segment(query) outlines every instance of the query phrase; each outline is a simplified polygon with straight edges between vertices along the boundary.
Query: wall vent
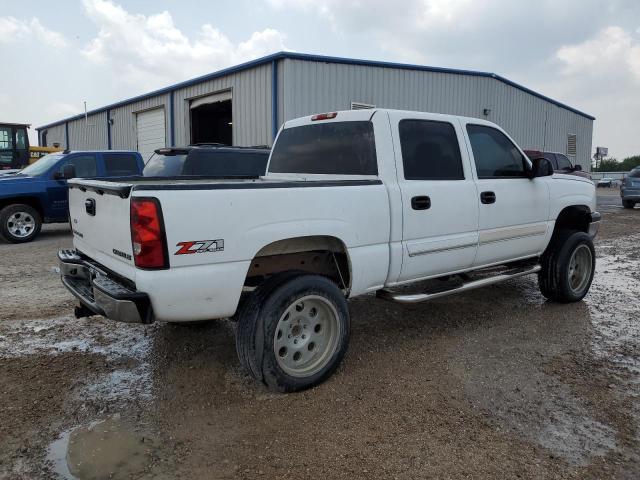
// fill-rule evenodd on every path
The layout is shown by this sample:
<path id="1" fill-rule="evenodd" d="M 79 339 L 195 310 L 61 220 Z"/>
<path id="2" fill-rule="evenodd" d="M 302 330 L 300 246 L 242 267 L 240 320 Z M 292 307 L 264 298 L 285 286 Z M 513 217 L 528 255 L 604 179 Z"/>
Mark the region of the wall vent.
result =
<path id="1" fill-rule="evenodd" d="M 575 156 L 577 152 L 577 138 L 575 134 L 569 134 L 567 138 L 567 149 L 566 151 L 568 156 Z"/>
<path id="2" fill-rule="evenodd" d="M 371 109 L 376 108 L 376 106 L 372 104 L 370 104 L 359 102 L 353 102 L 352 100 L 351 105 L 351 110 Z"/>

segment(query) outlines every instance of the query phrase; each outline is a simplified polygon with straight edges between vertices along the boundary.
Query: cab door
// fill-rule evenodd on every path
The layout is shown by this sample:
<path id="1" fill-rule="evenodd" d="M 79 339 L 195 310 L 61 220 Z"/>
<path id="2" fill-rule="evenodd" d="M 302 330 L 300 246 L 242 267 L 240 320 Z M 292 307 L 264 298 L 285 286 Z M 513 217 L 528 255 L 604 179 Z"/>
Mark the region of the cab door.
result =
<path id="1" fill-rule="evenodd" d="M 69 155 L 62 161 L 49 173 L 50 177 L 49 184 L 47 190 L 52 216 L 56 219 L 66 219 L 68 215 L 68 192 L 67 179 L 56 177 L 62 174 L 64 166 L 68 164 L 74 165 L 76 178 L 86 178 L 95 177 L 97 174 L 96 158 L 94 154 L 83 153 Z"/>
<path id="2" fill-rule="evenodd" d="M 413 114 L 409 119 L 403 113 L 390 113 L 396 160 L 397 177 L 402 199 L 403 219 L 402 233 L 403 259 L 398 282 L 438 276 L 470 268 L 475 258 L 478 239 L 478 197 L 466 149 L 461 149 L 459 139 L 463 138 L 459 121 L 454 117 L 430 114 Z"/>
<path id="3" fill-rule="evenodd" d="M 465 124 L 465 132 L 476 170 L 479 199 L 479 242 L 477 255 L 474 266 L 479 267 L 537 255 L 543 251 L 549 231 L 549 182 L 551 177 L 528 178 L 528 161 L 522 152 L 506 134 L 494 126 L 470 121 Z"/>

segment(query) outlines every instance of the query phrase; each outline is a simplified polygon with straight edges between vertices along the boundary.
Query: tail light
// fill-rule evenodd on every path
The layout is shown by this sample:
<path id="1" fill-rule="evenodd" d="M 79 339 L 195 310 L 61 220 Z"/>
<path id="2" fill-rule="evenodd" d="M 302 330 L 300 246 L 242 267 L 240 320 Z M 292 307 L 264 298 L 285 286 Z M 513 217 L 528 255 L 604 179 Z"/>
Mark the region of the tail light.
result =
<path id="1" fill-rule="evenodd" d="M 336 112 L 332 112 L 328 113 L 325 113 L 313 115 L 311 118 L 311 121 L 325 120 L 330 119 L 336 118 L 338 113 Z"/>
<path id="2" fill-rule="evenodd" d="M 130 217 L 130 221 L 132 245 L 135 264 L 138 268 L 153 269 L 161 269 L 168 268 L 168 255 L 161 207 L 157 198 L 142 198 L 140 197 L 131 199 Z"/>

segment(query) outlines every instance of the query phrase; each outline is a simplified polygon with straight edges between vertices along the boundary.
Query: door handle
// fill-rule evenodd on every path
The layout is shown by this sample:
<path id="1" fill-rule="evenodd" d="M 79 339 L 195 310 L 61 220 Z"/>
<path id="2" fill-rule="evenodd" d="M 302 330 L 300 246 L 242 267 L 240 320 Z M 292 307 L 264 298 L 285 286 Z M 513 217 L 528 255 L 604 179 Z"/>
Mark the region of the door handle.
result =
<path id="1" fill-rule="evenodd" d="M 486 191 L 481 193 L 480 198 L 482 203 L 485 204 L 492 204 L 496 202 L 496 195 L 494 192 L 490 191 Z"/>
<path id="2" fill-rule="evenodd" d="M 412 197 L 411 202 L 412 209 L 417 210 L 425 210 L 430 208 L 431 206 L 431 201 L 429 196 L 414 196 L 416 197 Z"/>

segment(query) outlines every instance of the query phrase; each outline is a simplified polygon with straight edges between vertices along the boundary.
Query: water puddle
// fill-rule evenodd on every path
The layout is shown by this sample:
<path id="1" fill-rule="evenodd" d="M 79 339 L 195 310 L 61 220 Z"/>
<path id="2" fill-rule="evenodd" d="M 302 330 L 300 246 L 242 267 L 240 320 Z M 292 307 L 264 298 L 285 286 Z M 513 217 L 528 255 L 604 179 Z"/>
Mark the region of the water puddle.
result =
<path id="1" fill-rule="evenodd" d="M 152 344 L 152 336 L 148 334 L 152 326 L 123 324 L 99 318 L 77 319 L 70 317 L 57 317 L 59 318 L 12 321 L 3 323 L 0 338 L 0 358 L 14 359 L 32 355 L 57 355 L 74 352 L 81 354 L 97 354 L 104 357 L 106 372 L 97 373 L 95 378 L 82 379 L 80 383 L 85 386 L 77 390 L 76 396 L 84 400 L 99 399 L 101 402 L 133 397 L 150 399 L 152 390 L 151 370 L 148 359 Z"/>
<path id="2" fill-rule="evenodd" d="M 145 430 L 126 421 L 117 415 L 63 432 L 48 448 L 47 459 L 51 464 L 55 473 L 62 479 L 71 480 L 128 479 L 149 472 L 157 458 L 159 442 Z"/>

